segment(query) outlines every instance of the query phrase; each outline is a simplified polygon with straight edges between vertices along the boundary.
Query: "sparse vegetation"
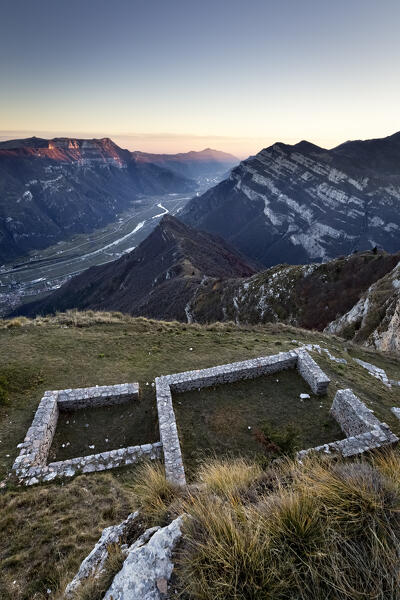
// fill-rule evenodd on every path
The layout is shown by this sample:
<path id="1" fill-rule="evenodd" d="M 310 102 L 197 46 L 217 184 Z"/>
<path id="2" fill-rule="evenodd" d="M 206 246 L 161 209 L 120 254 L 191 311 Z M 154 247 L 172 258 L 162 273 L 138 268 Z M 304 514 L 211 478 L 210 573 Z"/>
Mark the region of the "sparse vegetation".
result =
<path id="1" fill-rule="evenodd" d="M 164 524 L 168 516 L 169 507 L 174 499 L 179 497 L 182 493 L 182 488 L 174 485 L 166 479 L 164 467 L 161 463 L 153 464 L 148 462 L 144 462 L 136 468 L 131 488 L 136 508 L 139 508 L 142 516 L 147 521 L 149 525 Z"/>
<path id="2" fill-rule="evenodd" d="M 63 585 L 72 578 L 82 560 L 90 551 L 99 538 L 103 528 L 113 523 L 120 523 L 132 510 L 132 495 L 117 479 L 108 474 L 100 474 L 95 477 L 81 476 L 63 486 L 55 484 L 28 489 L 19 489 L 9 490 L 0 494 L 0 599 L 5 600 L 41 600 L 49 597 L 46 590 L 50 589 L 52 595 L 63 590 Z"/>
<path id="3" fill-rule="evenodd" d="M 262 471 L 260 465 L 243 458 L 230 459 L 226 458 L 221 460 L 213 459 L 203 463 L 200 467 L 197 476 L 198 480 L 206 486 L 210 491 L 222 496 L 236 496 L 248 488 L 251 483 L 261 476 Z"/>
<path id="4" fill-rule="evenodd" d="M 302 464 L 292 462 L 277 465 L 267 487 L 255 477 L 242 497 L 227 495 L 215 495 L 209 486 L 185 502 L 185 510 L 193 518 L 186 520 L 185 543 L 180 554 L 178 566 L 178 581 L 185 598 L 200 600 L 254 600 L 262 598 L 312 600 L 358 600 L 362 598 L 381 600 L 398 600 L 400 596 L 398 564 L 400 534 L 398 472 L 391 467 L 399 460 L 391 453 L 372 464 L 366 461 L 350 463 L 322 461 L 313 457 Z M 224 464 L 220 474 L 227 472 Z"/>
<path id="5" fill-rule="evenodd" d="M 255 434 L 258 440 L 262 445 L 267 455 L 281 455 L 281 454 L 292 457 L 294 456 L 296 451 L 300 449 L 301 441 L 300 428 L 292 423 L 289 423 L 285 426 L 279 428 L 273 427 L 270 423 L 266 422 L 261 426 L 260 430 L 256 430 Z"/>

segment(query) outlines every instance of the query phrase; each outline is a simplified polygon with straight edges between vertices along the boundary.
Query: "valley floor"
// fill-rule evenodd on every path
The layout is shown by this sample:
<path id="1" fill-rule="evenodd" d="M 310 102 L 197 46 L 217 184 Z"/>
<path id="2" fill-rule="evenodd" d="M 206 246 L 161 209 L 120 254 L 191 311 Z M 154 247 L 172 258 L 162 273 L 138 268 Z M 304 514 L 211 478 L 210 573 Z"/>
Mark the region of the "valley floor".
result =
<path id="1" fill-rule="evenodd" d="M 164 214 L 177 215 L 191 197 L 186 194 L 166 194 L 168 195 L 144 197 L 134 202 L 131 209 L 120 215 L 119 219 L 106 227 L 92 232 L 73 236 L 72 238 L 45 249 L 32 252 L 27 260 L 17 261 L 11 264 L 0 266 L 0 316 L 4 315 L 19 304 L 44 296 L 52 290 L 57 288 L 69 278 L 92 266 L 106 263 L 116 259 L 137 246 L 145 239 L 158 223 Z"/>

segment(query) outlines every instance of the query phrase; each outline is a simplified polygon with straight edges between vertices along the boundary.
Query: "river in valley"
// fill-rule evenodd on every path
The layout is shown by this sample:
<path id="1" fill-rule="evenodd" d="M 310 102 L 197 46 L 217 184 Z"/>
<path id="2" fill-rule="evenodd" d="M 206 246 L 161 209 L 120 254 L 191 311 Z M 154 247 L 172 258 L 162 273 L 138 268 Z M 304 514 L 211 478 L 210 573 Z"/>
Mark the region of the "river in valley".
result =
<path id="1" fill-rule="evenodd" d="M 59 242 L 55 245 L 42 250 L 37 250 L 30 253 L 26 260 L 2 266 L 0 270 L 0 316 L 4 316 L 11 310 L 20 304 L 44 296 L 71 277 L 94 265 L 99 265 L 117 259 L 123 254 L 131 251 L 145 239 L 165 214 L 177 215 L 192 196 L 180 194 L 166 194 L 168 195 L 146 197 L 135 201 L 131 209 L 120 215 L 116 221 L 101 229 L 88 233 L 75 235 L 68 240 Z"/>

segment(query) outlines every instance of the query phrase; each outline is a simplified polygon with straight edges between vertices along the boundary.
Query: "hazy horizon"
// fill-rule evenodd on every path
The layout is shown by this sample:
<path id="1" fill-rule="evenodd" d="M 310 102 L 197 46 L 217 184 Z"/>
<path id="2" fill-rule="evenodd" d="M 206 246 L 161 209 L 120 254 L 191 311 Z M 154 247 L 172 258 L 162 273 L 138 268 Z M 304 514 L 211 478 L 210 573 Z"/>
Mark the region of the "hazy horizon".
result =
<path id="1" fill-rule="evenodd" d="M 305 138 L 328 149 L 346 140 L 384 137 L 400 129 L 398 106 L 400 80 L 393 66 L 400 61 L 400 43 L 397 28 L 400 17 L 400 4 L 394 0 L 378 3 L 373 0 L 340 0 L 336 3 L 286 0 L 277 4 L 271 0 L 250 0 L 245 6 L 239 1 L 205 0 L 201 3 L 179 0 L 166 3 L 159 0 L 117 0 L 112 3 L 105 0 L 41 0 L 37 4 L 26 0 L 4 0 L 0 26 L 1 80 L 4 84 L 0 96 L 0 131 L 5 132 L 33 132 L 37 135 L 109 136 L 125 147 L 152 152 L 182 152 L 211 146 L 243 158 L 276 141 L 293 143 Z"/>
<path id="2" fill-rule="evenodd" d="M 192 151 L 201 151 L 209 148 L 229 153 L 242 160 L 277 142 L 283 142 L 291 145 L 303 141 L 299 139 L 279 139 L 261 140 L 227 138 L 215 136 L 200 136 L 165 134 L 124 134 L 116 134 L 85 132 L 68 133 L 64 132 L 36 131 L 0 131 L 0 141 L 33 137 L 48 139 L 56 137 L 66 137 L 87 139 L 108 137 L 123 149 L 159 154 L 174 154 Z M 339 140 L 333 144 L 323 145 L 311 139 L 306 140 L 326 149 L 330 149 L 349 140 L 349 138 Z M 397 131 L 392 131 L 384 135 L 373 136 L 380 139 L 392 135 Z M 243 149 L 247 147 L 255 149 L 247 152 Z M 368 137 L 359 139 L 372 139 Z"/>

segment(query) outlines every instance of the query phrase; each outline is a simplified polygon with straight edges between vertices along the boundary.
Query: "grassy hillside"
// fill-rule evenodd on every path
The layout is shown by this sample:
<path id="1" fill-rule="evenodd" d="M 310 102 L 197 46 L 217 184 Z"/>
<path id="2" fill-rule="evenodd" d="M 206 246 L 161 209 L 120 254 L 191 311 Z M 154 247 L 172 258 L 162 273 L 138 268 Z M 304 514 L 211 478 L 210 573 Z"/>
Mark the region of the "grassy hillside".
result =
<path id="1" fill-rule="evenodd" d="M 0 479 L 5 478 L 17 453 L 17 444 L 22 441 L 44 390 L 139 381 L 142 397 L 131 416 L 133 426 L 129 432 L 131 444 L 144 435 L 149 442 L 158 440 L 158 431 L 154 389 L 151 385 L 157 375 L 198 368 L 284 351 L 298 346 L 292 340 L 308 343 L 320 343 L 336 356 L 348 359 L 348 365 L 335 364 L 325 355 L 313 354 L 314 358 L 333 380 L 321 410 L 314 400 L 301 406 L 302 426 L 308 435 L 301 442 L 318 441 L 335 391 L 341 387 L 351 387 L 357 395 L 400 435 L 400 424 L 390 412 L 390 406 L 400 406 L 400 388 L 388 389 L 350 359 L 357 357 L 384 368 L 389 377 L 400 379 L 400 362 L 394 358 L 370 352 L 332 337 L 279 324 L 237 326 L 231 323 L 202 326 L 133 318 L 116 313 L 89 313 L 66 314 L 32 321 L 21 319 L 0 322 L 0 447 Z M 48 597 L 47 588 L 54 593 L 64 580 L 71 578 L 81 560 L 88 553 L 104 527 L 122 520 L 137 502 L 132 486 L 135 467 L 103 474 L 85 475 L 63 484 L 50 484 L 28 489 L 16 488 L 8 484 L 0 490 L 0 597 L 5 600 L 42 600 Z M 185 451 L 192 452 L 190 445 L 210 434 L 198 455 L 232 453 L 256 457 L 264 452 L 248 429 L 250 414 L 244 410 L 244 406 L 253 406 L 251 427 L 261 426 L 268 419 L 274 427 L 279 426 L 280 394 L 282 398 L 282 420 L 286 423 L 297 417 L 300 405 L 295 401 L 301 391 L 308 391 L 301 382 L 282 376 L 278 395 L 271 381 L 255 380 L 247 390 L 230 386 L 213 390 L 203 399 L 205 412 L 183 411 L 185 398 L 189 404 L 197 399 L 186 394 L 173 398 Z M 82 440 L 83 435 L 69 440 L 77 451 L 90 443 L 120 443 L 121 428 L 118 424 L 121 414 L 99 415 L 84 423 L 97 437 L 93 440 Z M 187 455 L 190 477 L 196 478 L 197 461 Z M 275 398 L 273 415 L 262 407 Z M 232 441 L 229 445 L 229 424 L 235 414 Z M 186 441 L 189 423 L 195 439 Z M 208 424 L 203 418 L 206 413 L 210 415 Z M 213 402 L 220 404 L 211 412 Z M 215 437 L 224 441 L 215 445 Z"/>

